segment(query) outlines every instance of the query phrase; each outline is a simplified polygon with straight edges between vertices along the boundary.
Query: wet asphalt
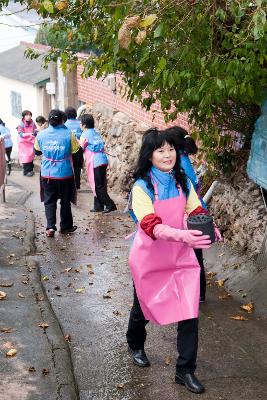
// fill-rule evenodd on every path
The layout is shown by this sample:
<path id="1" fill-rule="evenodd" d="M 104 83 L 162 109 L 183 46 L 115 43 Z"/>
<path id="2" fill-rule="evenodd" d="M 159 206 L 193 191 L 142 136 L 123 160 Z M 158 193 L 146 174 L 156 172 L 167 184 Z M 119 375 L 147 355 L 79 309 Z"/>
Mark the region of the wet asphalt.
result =
<path id="1" fill-rule="evenodd" d="M 127 262 L 130 243 L 123 238 L 134 230 L 134 226 L 128 215 L 121 213 L 125 205 L 119 197 L 119 211 L 107 215 L 90 213 L 93 201 L 92 194 L 85 189 L 78 193 L 78 205 L 73 207 L 74 222 L 79 228 L 73 235 L 62 235 L 57 233 L 54 239 L 44 237 L 45 227 L 44 208 L 39 199 L 39 187 L 37 174 L 32 178 L 22 177 L 21 171 L 14 171 L 10 180 L 11 183 L 18 185 L 31 192 L 25 204 L 35 214 L 36 260 L 40 268 L 41 280 L 51 305 L 70 348 L 74 374 L 81 400 L 159 400 L 190 400 L 200 396 L 188 392 L 185 388 L 174 383 L 176 352 L 176 325 L 161 327 L 149 324 L 146 351 L 151 363 L 151 368 L 141 369 L 133 365 L 127 351 L 125 336 L 132 299 L 132 283 Z M 240 310 L 240 304 L 231 298 L 222 299 L 218 296 L 227 297 L 223 289 L 219 289 L 211 278 L 209 285 L 206 304 L 201 305 L 198 362 L 197 375 L 206 388 L 206 392 L 200 398 L 204 400 L 267 400 L 267 321 L 255 313 L 248 314 Z M 245 316 L 246 321 L 237 321 L 230 318 L 239 315 Z"/>

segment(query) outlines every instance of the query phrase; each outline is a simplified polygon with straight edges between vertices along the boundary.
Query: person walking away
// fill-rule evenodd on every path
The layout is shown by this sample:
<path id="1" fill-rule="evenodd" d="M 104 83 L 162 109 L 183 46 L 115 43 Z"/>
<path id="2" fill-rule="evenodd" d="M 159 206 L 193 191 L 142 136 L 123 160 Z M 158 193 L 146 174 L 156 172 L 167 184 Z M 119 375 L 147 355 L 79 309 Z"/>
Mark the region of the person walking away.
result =
<path id="1" fill-rule="evenodd" d="M 47 128 L 48 126 L 48 122 L 44 117 L 40 115 L 41 116 L 38 116 L 35 120 L 38 130 L 38 132 L 39 132 Z"/>
<path id="2" fill-rule="evenodd" d="M 200 183 L 198 178 L 196 174 L 191 161 L 188 155 L 194 155 L 198 152 L 198 148 L 194 140 L 188 133 L 186 130 L 178 126 L 173 126 L 175 127 L 168 128 L 168 132 L 174 135 L 174 139 L 176 142 L 179 149 L 181 165 L 184 170 L 186 175 L 192 183 L 195 190 L 198 195 L 204 212 L 208 214 L 207 206 L 204 201 L 200 195 Z M 203 253 L 202 249 L 195 248 L 194 250 L 201 269 L 200 278 L 200 302 L 204 304 L 206 297 L 206 281 L 205 270 L 204 266 Z"/>
<path id="3" fill-rule="evenodd" d="M 130 251 L 129 262 L 134 284 L 134 302 L 130 314 L 128 329 L 126 335 L 130 354 L 134 363 L 140 367 L 148 367 L 150 363 L 144 349 L 146 338 L 146 325 L 149 320 L 157 324 L 162 325 L 178 322 L 177 339 L 177 349 L 179 354 L 176 365 L 175 381 L 179 384 L 185 385 L 188 390 L 195 393 L 204 393 L 204 388 L 195 375 L 198 343 L 199 284 L 200 268 L 192 248 L 210 248 L 211 242 L 208 235 L 203 235 L 201 231 L 184 229 L 184 218 L 185 212 L 190 215 L 197 210 L 201 213 L 201 204 L 191 182 L 180 168 L 180 162 L 179 151 L 172 135 L 167 132 L 150 129 L 144 135 L 134 176 L 135 181 L 132 191 L 132 211 L 138 222 L 138 228 Z"/>
<path id="4" fill-rule="evenodd" d="M 82 131 L 80 126 L 80 122 L 77 118 L 77 113 L 74 107 L 69 107 L 67 108 L 66 108 L 65 112 L 67 119 L 64 123 L 67 128 L 74 133 L 78 141 L 79 141 Z M 81 171 L 83 167 L 83 152 L 82 148 L 79 148 L 79 150 L 73 157 L 75 162 L 74 163 L 74 171 L 76 187 L 78 189 L 80 189 Z"/>
<path id="5" fill-rule="evenodd" d="M 94 194 L 94 208 L 89 211 L 94 212 L 101 212 L 108 213 L 117 209 L 115 204 L 108 194 L 107 189 L 107 181 L 106 174 L 108 163 L 108 158 L 104 151 L 104 143 L 99 133 L 94 128 L 94 117 L 90 114 L 85 114 L 81 116 L 81 127 L 83 132 L 80 138 L 80 143 L 84 151 L 88 181 L 88 182 L 91 187 Z"/>
<path id="6" fill-rule="evenodd" d="M 0 118 L 0 137 L 4 138 L 5 152 L 7 160 L 7 167 L 8 165 L 7 171 L 7 175 L 10 175 L 11 173 L 11 155 L 13 143 L 11 136 L 10 130 L 6 127 L 4 122 Z"/>
<path id="7" fill-rule="evenodd" d="M 64 234 L 73 232 L 77 229 L 77 225 L 73 225 L 73 220 L 71 208 L 71 202 L 76 204 L 76 191 L 72 163 L 72 154 L 75 154 L 79 149 L 79 145 L 74 134 L 63 124 L 63 112 L 54 108 L 49 114 L 48 120 L 49 124 L 48 128 L 38 133 L 34 146 L 36 155 L 42 155 L 41 172 L 41 201 L 44 201 L 46 219 L 47 219 L 46 235 L 53 238 L 56 230 L 57 230 L 56 223 L 57 200 L 60 199 L 60 232 Z"/>
<path id="8" fill-rule="evenodd" d="M 33 172 L 34 167 L 33 163 L 34 155 L 34 143 L 36 134 L 38 130 L 35 124 L 32 119 L 32 114 L 30 110 L 26 110 L 22 112 L 22 120 L 17 128 L 19 136 L 18 137 L 18 142 L 19 160 L 23 167 L 23 175 L 30 177 L 34 175 L 34 170 Z"/>

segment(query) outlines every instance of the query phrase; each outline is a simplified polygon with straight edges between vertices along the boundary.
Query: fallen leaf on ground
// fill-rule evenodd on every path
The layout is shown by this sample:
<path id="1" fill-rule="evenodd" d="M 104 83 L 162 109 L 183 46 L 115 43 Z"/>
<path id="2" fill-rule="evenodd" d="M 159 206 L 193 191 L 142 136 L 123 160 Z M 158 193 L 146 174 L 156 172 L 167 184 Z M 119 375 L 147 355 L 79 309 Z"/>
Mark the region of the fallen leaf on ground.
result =
<path id="1" fill-rule="evenodd" d="M 103 297 L 105 299 L 110 299 L 113 297 L 108 293 L 106 294 L 104 294 Z"/>
<path id="2" fill-rule="evenodd" d="M 241 307 L 240 308 L 248 313 L 252 313 L 254 309 L 254 306 L 252 302 L 249 303 L 244 305 L 239 306 Z"/>
<path id="3" fill-rule="evenodd" d="M 68 334 L 64 336 L 66 342 L 71 342 L 71 335 Z"/>
<path id="4" fill-rule="evenodd" d="M 0 300 L 2 300 L 6 299 L 7 295 L 5 292 L 1 291 L 0 292 Z"/>
<path id="5" fill-rule="evenodd" d="M 72 288 L 73 287 L 73 283 L 71 282 L 70 282 L 67 287 Z"/>
<path id="6" fill-rule="evenodd" d="M 36 371 L 35 367 L 31 366 L 32 367 L 29 367 L 28 371 L 31 372 L 36 372 Z"/>
<path id="7" fill-rule="evenodd" d="M 16 331 L 16 329 L 9 327 L 2 327 L 4 328 L 0 328 L 0 332 L 5 333 L 11 333 L 15 331 Z"/>
<path id="8" fill-rule="evenodd" d="M 93 268 L 92 264 L 88 264 L 87 266 L 88 274 L 94 274 Z"/>
<path id="9" fill-rule="evenodd" d="M 80 273 L 81 272 L 81 268 L 77 268 L 73 271 L 75 271 L 75 273 Z"/>
<path id="10" fill-rule="evenodd" d="M 16 355 L 17 354 L 17 350 L 13 348 L 9 350 L 6 354 L 7 357 L 12 357 Z"/>
<path id="11" fill-rule="evenodd" d="M 231 319 L 241 321 L 248 321 L 248 319 L 242 316 L 237 315 L 239 316 L 234 316 L 230 317 Z"/>
<path id="12" fill-rule="evenodd" d="M 170 365 L 172 360 L 173 359 L 169 356 L 165 357 L 164 361 L 165 365 Z"/>
<path id="13" fill-rule="evenodd" d="M 18 297 L 21 298 L 25 298 L 25 297 L 22 293 L 18 293 Z"/>
<path id="14" fill-rule="evenodd" d="M 27 280 L 20 281 L 24 284 L 28 284 L 29 279 Z"/>
<path id="15" fill-rule="evenodd" d="M 58 285 L 54 287 L 54 290 L 60 290 L 60 285 L 59 287 Z"/>
<path id="16" fill-rule="evenodd" d="M 223 295 L 220 295 L 218 298 L 221 300 L 229 299 L 231 296 L 231 295 L 227 293 Z"/>
<path id="17" fill-rule="evenodd" d="M 42 371 L 43 376 L 44 375 L 48 375 L 49 374 L 49 370 L 46 368 L 45 367 Z"/>
<path id="18" fill-rule="evenodd" d="M 0 283 L 0 287 L 12 287 L 14 283 L 10 281 L 1 280 Z"/>
<path id="19" fill-rule="evenodd" d="M 85 293 L 85 288 L 79 288 L 74 291 L 77 293 Z"/>
<path id="20" fill-rule="evenodd" d="M 216 283 L 218 287 L 223 287 L 226 281 L 227 281 L 227 277 L 226 279 L 223 279 L 215 281 L 215 283 Z"/>
<path id="21" fill-rule="evenodd" d="M 211 271 L 207 273 L 207 275 L 210 279 L 211 278 L 217 275 L 217 274 L 218 273 Z"/>
<path id="22" fill-rule="evenodd" d="M 6 349 L 12 349 L 14 346 L 12 342 L 8 341 L 4 343 L 2 347 Z"/>
<path id="23" fill-rule="evenodd" d="M 116 385 L 117 389 L 123 389 L 124 388 L 124 384 L 122 383 L 120 383 Z"/>
<path id="24" fill-rule="evenodd" d="M 64 269 L 64 272 L 68 272 L 67 273 L 71 271 L 72 269 L 72 267 L 71 267 Z"/>
<path id="25" fill-rule="evenodd" d="M 37 325 L 40 326 L 38 327 L 45 329 L 49 327 L 50 326 L 46 323 L 44 322 Z"/>
<path id="26" fill-rule="evenodd" d="M 113 314 L 116 316 L 124 316 L 125 314 L 117 310 L 112 312 L 114 313 Z"/>
<path id="27" fill-rule="evenodd" d="M 35 298 L 37 302 L 43 301 L 44 299 L 44 297 L 38 293 L 35 293 Z"/>
<path id="28" fill-rule="evenodd" d="M 46 276 L 42 276 L 42 280 L 45 281 L 49 280 L 49 277 L 45 275 Z"/>
<path id="29" fill-rule="evenodd" d="M 226 253 L 222 252 L 224 253 L 221 253 L 217 256 L 220 257 L 221 257 Z"/>
<path id="30" fill-rule="evenodd" d="M 87 284 L 92 285 L 93 285 L 93 282 L 90 282 Z"/>

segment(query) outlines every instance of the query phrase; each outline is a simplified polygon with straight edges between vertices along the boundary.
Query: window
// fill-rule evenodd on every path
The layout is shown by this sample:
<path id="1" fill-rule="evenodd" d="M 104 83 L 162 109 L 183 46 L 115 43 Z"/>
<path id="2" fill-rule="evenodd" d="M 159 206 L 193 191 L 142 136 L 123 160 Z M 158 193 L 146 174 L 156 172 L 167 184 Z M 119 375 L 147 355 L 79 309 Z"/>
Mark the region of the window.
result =
<path id="1" fill-rule="evenodd" d="M 19 118 L 21 117 L 22 109 L 21 98 L 21 94 L 13 91 L 10 92 L 11 98 L 11 109 L 12 115 Z"/>

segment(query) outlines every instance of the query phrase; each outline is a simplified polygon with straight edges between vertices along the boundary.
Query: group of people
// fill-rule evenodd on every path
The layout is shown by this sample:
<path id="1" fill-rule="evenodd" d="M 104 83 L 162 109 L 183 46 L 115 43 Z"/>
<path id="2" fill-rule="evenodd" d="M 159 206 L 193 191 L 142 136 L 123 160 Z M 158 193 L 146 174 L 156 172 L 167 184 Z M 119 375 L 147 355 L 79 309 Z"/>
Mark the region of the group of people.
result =
<path id="1" fill-rule="evenodd" d="M 116 205 L 107 192 L 107 176 L 108 158 L 104 149 L 104 142 L 99 133 L 94 128 L 94 119 L 92 115 L 84 113 L 78 121 L 76 109 L 69 106 L 64 112 L 56 109 L 50 111 L 47 121 L 43 116 L 38 116 L 34 122 L 31 111 L 27 110 L 22 112 L 22 118 L 17 128 L 18 134 L 18 146 L 19 160 L 23 168 L 23 175 L 30 177 L 34 175 L 34 166 L 33 162 L 35 155 L 42 155 L 40 177 L 41 199 L 44 203 L 47 223 L 46 232 L 47 237 L 54 237 L 56 229 L 56 218 L 57 202 L 60 198 L 60 233 L 72 233 L 78 228 L 73 222 L 71 203 L 76 203 L 76 194 L 81 182 L 81 173 L 85 159 L 88 181 L 94 194 L 94 205 L 90 212 L 99 212 L 108 213 L 117 209 Z M 5 126 L 4 122 L 0 119 L 0 135 L 4 137 L 9 169 L 11 172 L 11 161 L 10 156 L 12 149 L 12 143 L 10 131 Z"/>
<path id="2" fill-rule="evenodd" d="M 179 355 L 177 359 L 175 381 L 194 393 L 204 393 L 204 388 L 195 375 L 198 344 L 198 324 L 199 304 L 205 301 L 206 285 L 202 249 L 208 249 L 211 245 L 210 237 L 199 230 L 186 229 L 186 216 L 208 214 L 207 207 L 199 193 L 199 182 L 188 155 L 197 153 L 197 146 L 186 130 L 179 127 L 173 127 L 165 130 L 150 129 L 144 134 L 136 166 L 133 173 L 134 183 L 130 195 L 129 208 L 130 214 L 137 225 L 130 251 L 129 261 L 134 287 L 134 298 L 126 335 L 130 355 L 134 364 L 140 367 L 149 367 L 150 363 L 144 348 L 147 334 L 146 326 L 149 321 L 162 325 L 178 322 L 177 337 L 177 348 Z M 61 199 L 60 222 L 60 233 L 72 233 L 78 228 L 73 223 L 71 204 L 76 202 L 76 189 L 80 187 L 80 173 L 85 159 L 88 181 L 94 194 L 94 208 L 90 211 L 107 213 L 116 209 L 116 205 L 107 193 L 106 171 L 109 161 L 104 150 L 104 143 L 100 135 L 94 128 L 94 119 L 92 115 L 84 113 L 78 121 L 76 111 L 72 108 L 63 112 L 56 109 L 50 112 L 48 119 L 36 119 L 38 130 L 29 111 L 23 113 L 23 118 L 18 128 L 20 158 L 25 176 L 31 176 L 33 169 L 33 155 L 28 149 L 32 149 L 36 155 L 42 155 L 40 178 L 42 199 L 44 203 L 47 222 L 46 235 L 51 237 L 55 236 L 57 200 Z M 214 225 L 216 240 L 222 240 L 218 228 Z M 0 120 L 0 132 L 4 124 Z"/>

